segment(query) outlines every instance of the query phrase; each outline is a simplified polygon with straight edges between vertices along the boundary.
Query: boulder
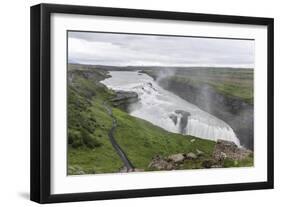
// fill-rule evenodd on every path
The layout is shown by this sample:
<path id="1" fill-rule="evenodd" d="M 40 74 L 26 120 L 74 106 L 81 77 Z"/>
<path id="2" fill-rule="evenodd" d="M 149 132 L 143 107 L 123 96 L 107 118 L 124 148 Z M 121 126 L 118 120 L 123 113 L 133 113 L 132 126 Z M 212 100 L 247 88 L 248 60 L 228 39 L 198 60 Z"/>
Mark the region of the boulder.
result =
<path id="1" fill-rule="evenodd" d="M 180 153 L 176 154 L 174 154 L 169 156 L 168 159 L 168 160 L 176 163 L 183 162 L 185 158 L 184 154 Z"/>
<path id="2" fill-rule="evenodd" d="M 190 152 L 186 154 L 186 159 L 197 159 L 197 155 L 192 152 Z"/>
<path id="3" fill-rule="evenodd" d="M 159 170 L 170 170 L 174 169 L 174 167 L 173 163 L 169 162 L 160 156 L 159 157 L 158 155 L 154 157 L 150 163 L 148 167 L 151 168 L 153 168 Z"/>
<path id="4" fill-rule="evenodd" d="M 196 153 L 198 157 L 199 155 L 199 157 L 205 154 L 203 153 L 205 152 L 203 152 L 198 149 L 196 149 Z"/>
<path id="5" fill-rule="evenodd" d="M 252 152 L 253 151 L 244 148 L 240 148 L 233 142 L 228 141 L 224 140 L 218 140 L 215 146 L 214 153 L 213 151 L 213 156 L 214 160 L 221 161 L 222 161 L 227 158 L 234 160 L 241 160 L 245 158 L 251 154 Z"/>

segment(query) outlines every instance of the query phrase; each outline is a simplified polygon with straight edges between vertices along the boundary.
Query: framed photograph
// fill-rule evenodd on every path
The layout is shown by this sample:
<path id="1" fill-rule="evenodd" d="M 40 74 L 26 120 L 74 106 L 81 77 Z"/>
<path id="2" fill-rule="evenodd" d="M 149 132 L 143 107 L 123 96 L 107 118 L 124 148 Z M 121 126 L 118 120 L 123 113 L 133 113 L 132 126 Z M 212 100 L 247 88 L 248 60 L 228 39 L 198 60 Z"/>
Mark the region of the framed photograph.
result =
<path id="1" fill-rule="evenodd" d="M 63 202 L 202 193 L 273 188 L 273 23 L 273 19 L 269 18 L 187 13 L 158 11 L 46 4 L 31 6 L 31 200 L 41 203 Z"/>

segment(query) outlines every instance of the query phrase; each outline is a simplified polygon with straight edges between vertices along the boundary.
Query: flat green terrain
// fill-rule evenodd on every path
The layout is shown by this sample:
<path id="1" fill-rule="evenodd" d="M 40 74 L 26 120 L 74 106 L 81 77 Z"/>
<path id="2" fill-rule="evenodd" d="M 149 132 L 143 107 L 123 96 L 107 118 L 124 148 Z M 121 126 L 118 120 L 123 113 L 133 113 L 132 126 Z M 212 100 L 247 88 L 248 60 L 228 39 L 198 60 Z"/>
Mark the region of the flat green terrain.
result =
<path id="1" fill-rule="evenodd" d="M 117 142 L 126 154 L 128 158 L 136 168 L 147 171 L 152 170 L 148 167 L 153 157 L 158 156 L 166 157 L 172 154 L 196 152 L 201 151 L 203 154 L 200 159 L 187 161 L 177 167 L 180 169 L 203 168 L 202 163 L 211 158 L 215 146 L 215 142 L 201 139 L 194 137 L 171 133 L 148 122 L 138 118 L 133 117 L 123 110 L 113 106 L 110 101 L 115 95 L 114 91 L 107 89 L 100 81 L 108 77 L 107 72 L 94 67 L 70 64 L 68 74 L 68 150 L 67 154 L 68 162 L 68 175 L 106 173 L 120 172 L 123 167 L 123 163 L 109 140 L 108 134 L 112 126 L 112 118 L 104 106 L 105 101 L 111 107 L 113 114 L 117 121 L 117 126 L 114 135 Z M 253 164 L 253 158 L 247 160 L 236 162 L 229 161 L 225 167 L 236 166 L 250 166 Z"/>

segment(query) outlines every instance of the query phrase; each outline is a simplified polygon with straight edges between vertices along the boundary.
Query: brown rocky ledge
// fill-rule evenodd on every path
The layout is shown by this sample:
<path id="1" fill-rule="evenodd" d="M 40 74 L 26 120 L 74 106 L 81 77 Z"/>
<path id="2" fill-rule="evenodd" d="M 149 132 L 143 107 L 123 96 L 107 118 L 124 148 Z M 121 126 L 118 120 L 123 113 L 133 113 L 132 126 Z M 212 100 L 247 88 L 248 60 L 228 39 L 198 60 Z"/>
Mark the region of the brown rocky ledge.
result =
<path id="1" fill-rule="evenodd" d="M 172 170 L 179 169 L 182 164 L 186 161 L 201 161 L 201 168 L 219 168 L 223 167 L 224 160 L 228 159 L 237 161 L 242 160 L 248 157 L 252 152 L 252 151 L 238 146 L 233 142 L 222 140 L 218 140 L 215 146 L 213 154 L 210 158 L 206 159 L 204 152 L 200 151 L 201 150 L 196 149 L 196 153 L 193 152 L 173 154 L 165 157 L 158 155 L 154 156 L 148 167 L 149 169 L 158 170 Z"/>
<path id="2" fill-rule="evenodd" d="M 215 160 L 219 160 L 228 158 L 234 160 L 240 160 L 244 159 L 252 153 L 252 151 L 244 148 L 243 147 L 239 147 L 233 142 L 222 140 L 218 140 L 215 146 L 213 157 Z"/>

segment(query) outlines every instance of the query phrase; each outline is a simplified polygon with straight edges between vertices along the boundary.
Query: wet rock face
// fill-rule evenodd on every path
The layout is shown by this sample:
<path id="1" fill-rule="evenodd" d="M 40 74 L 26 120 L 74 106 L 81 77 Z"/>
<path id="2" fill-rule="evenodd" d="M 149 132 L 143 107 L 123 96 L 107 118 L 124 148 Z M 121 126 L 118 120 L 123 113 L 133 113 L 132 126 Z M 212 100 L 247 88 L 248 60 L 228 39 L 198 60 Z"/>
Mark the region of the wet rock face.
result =
<path id="1" fill-rule="evenodd" d="M 188 122 L 188 116 L 190 116 L 190 113 L 183 110 L 176 110 L 175 113 L 177 114 L 181 114 L 180 123 L 179 122 L 180 126 L 180 132 L 181 134 L 185 134 L 186 132 L 186 130 Z"/>
<path id="2" fill-rule="evenodd" d="M 186 111 L 182 110 L 175 110 L 174 114 L 169 115 L 169 118 L 173 121 L 176 126 L 179 121 L 179 129 L 181 134 L 186 134 L 186 130 L 188 122 L 188 118 L 190 115 L 190 113 Z M 179 114 L 180 116 L 180 117 L 178 116 Z"/>
<path id="3" fill-rule="evenodd" d="M 129 105 L 134 103 L 138 102 L 138 94 L 135 92 L 120 91 L 116 91 L 116 96 L 110 100 L 113 104 L 113 105 L 122 109 L 126 111 L 128 111 L 128 109 Z"/>
<path id="4" fill-rule="evenodd" d="M 170 116 L 169 114 L 169 117 L 173 122 L 176 126 L 177 125 L 178 119 L 178 118 L 175 114 L 171 114 Z"/>

